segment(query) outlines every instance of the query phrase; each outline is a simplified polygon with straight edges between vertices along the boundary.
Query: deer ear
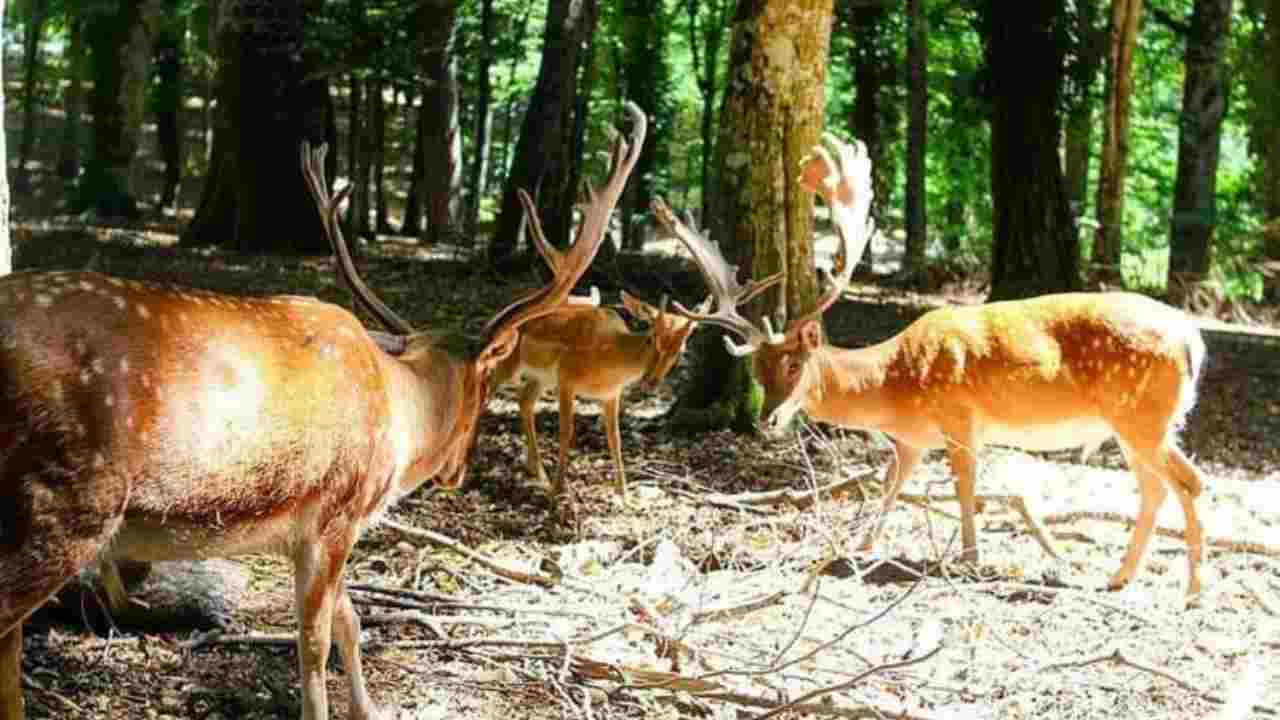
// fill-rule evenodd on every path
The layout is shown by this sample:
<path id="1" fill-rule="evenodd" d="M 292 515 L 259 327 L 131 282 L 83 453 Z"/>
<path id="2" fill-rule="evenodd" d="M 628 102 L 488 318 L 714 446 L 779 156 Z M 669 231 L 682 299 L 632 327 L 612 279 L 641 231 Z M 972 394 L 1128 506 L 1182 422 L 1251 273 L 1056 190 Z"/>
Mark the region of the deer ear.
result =
<path id="1" fill-rule="evenodd" d="M 812 319 L 804 322 L 798 329 L 798 335 L 801 349 L 806 352 L 810 352 L 818 348 L 822 343 L 822 329 L 820 323 L 817 319 Z"/>

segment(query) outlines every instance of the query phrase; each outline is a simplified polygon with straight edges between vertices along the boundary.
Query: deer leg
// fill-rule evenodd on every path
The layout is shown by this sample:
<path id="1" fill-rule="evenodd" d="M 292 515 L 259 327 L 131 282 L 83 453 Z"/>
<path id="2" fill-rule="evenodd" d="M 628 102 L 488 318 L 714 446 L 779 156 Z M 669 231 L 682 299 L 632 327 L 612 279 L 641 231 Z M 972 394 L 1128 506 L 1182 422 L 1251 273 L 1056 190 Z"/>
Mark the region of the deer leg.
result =
<path id="1" fill-rule="evenodd" d="M 542 484 L 546 483 L 546 475 L 541 462 L 536 432 L 535 413 L 535 406 L 544 389 L 542 385 L 535 380 L 529 380 L 522 388 L 519 397 L 519 405 L 527 448 L 527 460 L 526 465 L 529 476 L 538 483 Z"/>
<path id="2" fill-rule="evenodd" d="M 893 509 L 906 479 L 911 475 L 923 456 L 923 450 L 906 444 L 896 438 L 893 440 L 895 453 L 885 477 L 885 490 L 880 514 L 866 534 L 858 549 L 862 551 L 870 551 L 881 534 L 889 512 Z"/>
<path id="3" fill-rule="evenodd" d="M 23 720 L 25 713 L 24 699 L 21 684 L 21 664 L 23 635 L 22 624 L 18 623 L 9 629 L 0 639 L 0 720 Z"/>
<path id="4" fill-rule="evenodd" d="M 616 470 L 618 491 L 625 496 L 626 492 L 626 480 L 622 454 L 619 423 L 621 402 L 621 393 L 603 402 L 604 419 L 608 444 Z"/>
<path id="5" fill-rule="evenodd" d="M 303 720 L 327 720 L 329 716 L 326 685 L 326 668 L 335 621 L 335 607 L 341 588 L 341 573 L 350 543 L 336 544 L 327 539 L 322 542 L 302 542 L 294 555 L 295 597 L 299 623 L 297 645 L 299 662 Z M 340 632 L 350 632 L 352 628 L 346 627 Z"/>
<path id="6" fill-rule="evenodd" d="M 568 455 L 573 446 L 575 435 L 575 398 L 573 392 L 562 382 L 558 387 L 559 403 L 559 449 L 557 478 L 552 492 L 557 496 L 562 495 L 565 490 L 566 475 L 568 467 Z"/>
<path id="7" fill-rule="evenodd" d="M 360 622 L 344 583 L 339 583 L 333 611 L 332 626 L 333 638 L 338 648 L 348 678 L 350 690 L 350 714 L 353 720 L 377 720 L 383 716 L 368 694 L 363 673 L 360 646 Z"/>
<path id="8" fill-rule="evenodd" d="M 1108 582 L 1108 590 L 1118 590 L 1124 587 L 1136 574 L 1149 542 L 1154 525 L 1156 514 L 1169 492 L 1164 480 L 1158 473 L 1155 454 L 1137 451 L 1127 444 L 1122 443 L 1128 462 L 1138 481 L 1140 497 L 1140 505 L 1136 523 L 1120 567 Z"/>
<path id="9" fill-rule="evenodd" d="M 1201 473 L 1178 448 L 1170 446 L 1165 449 L 1165 473 L 1183 510 L 1185 523 L 1184 539 L 1188 549 L 1188 597 L 1198 596 L 1202 590 L 1200 572 L 1203 550 L 1203 527 L 1199 518 L 1195 503 L 1196 499 L 1204 485 Z"/>
<path id="10" fill-rule="evenodd" d="M 965 432 L 947 433 L 947 449 L 952 471 L 956 478 L 956 486 L 961 512 L 961 561 L 976 563 L 979 558 L 976 531 L 976 515 L 977 507 L 975 498 L 977 469 L 977 454 L 980 449 L 975 434 L 970 430 Z"/>

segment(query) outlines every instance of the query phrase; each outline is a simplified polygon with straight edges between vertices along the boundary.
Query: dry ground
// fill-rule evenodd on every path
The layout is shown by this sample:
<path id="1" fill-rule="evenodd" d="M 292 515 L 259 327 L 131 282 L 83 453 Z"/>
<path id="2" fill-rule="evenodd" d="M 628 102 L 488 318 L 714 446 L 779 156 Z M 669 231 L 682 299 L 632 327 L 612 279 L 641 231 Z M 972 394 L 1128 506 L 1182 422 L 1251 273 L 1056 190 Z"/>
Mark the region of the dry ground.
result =
<path id="1" fill-rule="evenodd" d="M 654 396 L 632 396 L 624 420 L 624 445 L 632 487 L 624 500 L 613 492 L 611 465 L 594 406 L 581 407 L 570 477 L 573 499 L 558 506 L 521 476 L 524 448 L 510 391 L 501 392 L 484 420 L 469 485 L 459 492 L 426 490 L 406 499 L 389 515 L 392 521 L 442 534 L 528 577 L 511 581 L 485 565 L 386 525 L 365 534 L 347 571 L 367 626 L 365 652 L 374 695 L 402 718 L 747 718 L 793 702 L 821 716 L 957 718 L 1269 717 L 1280 705 L 1280 484 L 1275 443 L 1280 412 L 1274 372 L 1227 356 L 1213 359 L 1184 441 L 1212 479 L 1202 507 L 1210 537 L 1252 542 L 1259 547 L 1211 550 L 1207 560 L 1208 594 L 1200 607 L 1184 611 L 1185 555 L 1180 539 L 1156 537 L 1138 580 L 1120 594 L 1100 590 L 1127 543 L 1128 527 L 1096 518 L 1136 511 L 1136 487 L 1113 446 L 1080 466 L 1072 453 L 1044 456 L 988 450 L 980 490 L 1025 495 L 1050 525 L 1067 557 L 1059 564 L 1046 557 L 1015 514 L 993 502 L 980 519 L 982 563 L 971 569 L 947 563 L 957 536 L 953 502 L 895 508 L 879 556 L 858 558 L 850 550 L 875 507 L 876 477 L 888 460 L 885 442 L 864 434 L 808 427 L 778 442 L 727 434 L 675 437 L 662 417 L 684 377 Z M 67 626 L 32 629 L 25 659 L 32 718 L 294 718 L 298 714 L 297 666 L 285 639 L 294 627 L 287 567 L 273 558 L 250 557 L 254 588 L 228 631 L 239 636 L 192 646 L 193 636 L 120 634 L 104 639 Z M 159 277 L 238 292 L 302 292 L 347 304 L 326 260 L 250 257 L 172 247 L 164 228 L 99 230 L 46 223 L 17 227 L 20 267 L 80 267 L 93 255 L 100 269 L 132 277 Z M 421 326 L 477 326 L 532 276 L 498 277 L 461 258 L 431 260 L 413 244 L 386 242 L 375 247 L 363 263 L 374 287 Z M 832 312 L 833 335 L 847 345 L 881 338 L 939 299 L 867 288 Z M 649 295 L 665 289 L 688 301 L 700 293 L 695 274 L 671 257 L 627 258 L 588 277 L 612 299 L 622 283 Z M 741 493 L 808 489 L 848 481 L 847 495 L 805 507 L 743 505 Z M 919 472 L 908 492 L 947 495 L 952 490 L 940 455 Z M 345 680 L 336 660 L 329 680 L 337 717 L 346 717 Z M 538 418 L 545 449 L 553 453 L 557 418 L 549 401 Z M 1176 531 L 1182 518 L 1171 502 L 1158 522 Z"/>

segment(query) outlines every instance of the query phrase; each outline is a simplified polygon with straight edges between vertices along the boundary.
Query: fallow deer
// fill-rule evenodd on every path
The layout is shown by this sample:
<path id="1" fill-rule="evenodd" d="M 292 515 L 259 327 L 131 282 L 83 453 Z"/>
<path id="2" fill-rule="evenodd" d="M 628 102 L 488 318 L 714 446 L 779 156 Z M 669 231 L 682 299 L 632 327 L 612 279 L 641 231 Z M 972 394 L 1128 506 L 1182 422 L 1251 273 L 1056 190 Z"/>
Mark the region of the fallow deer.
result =
<path id="1" fill-rule="evenodd" d="M 359 622 L 340 575 L 356 538 L 396 500 L 432 477 L 451 484 L 462 481 L 494 369 L 516 348 L 522 327 L 560 307 L 597 252 L 608 220 L 643 145 L 646 118 L 635 105 L 627 105 L 635 126 L 629 143 L 619 137 L 611 177 L 585 209 L 576 240 L 547 285 L 525 295 L 490 319 L 478 353 L 456 358 L 435 333 L 416 333 L 365 286 L 352 265 L 336 221 L 342 197 L 330 198 L 323 175 L 323 151 L 303 151 L 304 175 L 318 203 L 342 270 L 360 302 L 395 333 L 368 333 L 348 310 L 306 297 L 245 298 L 87 273 L 25 272 L 0 279 L 0 643 L 0 720 L 24 717 L 20 674 L 23 621 L 78 571 L 97 559 L 152 561 L 273 552 L 292 560 L 299 628 L 297 646 L 304 720 L 328 718 L 325 669 L 331 643 L 336 643 L 349 679 L 351 717 L 363 719 L 382 716 L 367 694 L 359 647 Z"/>
<path id="2" fill-rule="evenodd" d="M 616 488 L 625 495 L 626 484 L 619 425 L 623 394 L 637 382 L 647 391 L 657 388 L 680 359 L 696 323 L 667 310 L 667 297 L 656 307 L 624 291 L 620 295 L 627 310 L 650 325 L 648 332 L 632 332 L 622 318 L 611 309 L 569 304 L 525 326 L 517 350 L 497 369 L 496 384 L 523 383 L 519 392 L 519 405 L 527 448 L 526 465 L 528 474 L 539 483 L 547 482 L 540 456 L 535 423 L 535 404 L 546 389 L 556 388 L 559 402 L 559 448 L 557 476 L 551 492 L 558 497 L 564 492 L 569 454 L 574 442 L 576 398 L 584 398 L 601 401 L 608 445 L 616 472 Z M 521 190 L 518 194 L 525 207 L 532 241 L 549 265 L 556 267 L 561 260 L 558 251 L 546 239 L 529 196 Z"/>
<path id="3" fill-rule="evenodd" d="M 925 314 L 896 336 L 868 348 L 844 349 L 828 344 L 820 318 L 848 286 L 852 270 L 875 229 L 868 213 L 872 196 L 869 161 L 864 148 L 827 137 L 831 150 L 821 146 L 802 166 L 801 184 L 828 203 L 840 239 L 836 273 L 813 311 L 789 322 L 785 333 L 775 333 L 766 320 L 764 333 L 742 318 L 689 315 L 695 320 L 717 323 L 749 339 L 744 347 L 730 343 L 731 352 L 754 355 L 754 373 L 765 389 L 763 426 L 776 433 L 801 409 L 812 419 L 841 426 L 881 430 L 892 439 L 897 456 L 889 469 L 881 516 L 865 536 L 861 548 L 870 550 L 903 485 L 928 448 L 946 448 L 961 501 L 962 557 L 976 561 L 975 490 L 978 451 L 988 442 L 1038 451 L 1095 445 L 1109 438 L 1117 439 L 1138 481 L 1141 498 L 1137 522 L 1119 569 L 1108 582 L 1111 589 L 1123 587 L 1135 576 L 1148 544 L 1157 510 L 1171 488 L 1185 512 L 1189 597 L 1199 595 L 1203 532 L 1194 502 L 1204 486 L 1203 476 L 1176 445 L 1177 431 L 1192 406 L 1206 348 L 1194 323 L 1182 312 L 1141 295 L 1114 292 L 1054 294 L 1026 300 L 939 309 Z M 668 213 L 659 217 L 683 235 L 691 233 Z M 717 295 L 719 308 L 733 304 L 733 297 Z"/>

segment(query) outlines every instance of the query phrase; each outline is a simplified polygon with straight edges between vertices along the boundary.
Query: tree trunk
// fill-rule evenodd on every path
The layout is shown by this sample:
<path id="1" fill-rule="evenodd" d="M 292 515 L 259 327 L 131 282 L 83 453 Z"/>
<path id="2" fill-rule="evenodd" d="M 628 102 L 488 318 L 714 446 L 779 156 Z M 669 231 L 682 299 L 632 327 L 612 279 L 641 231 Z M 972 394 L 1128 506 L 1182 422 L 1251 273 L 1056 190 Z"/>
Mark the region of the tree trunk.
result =
<path id="1" fill-rule="evenodd" d="M 980 3 L 980 19 L 992 106 L 991 171 L 994 231 L 991 301 L 1079 289 L 1078 239 L 1069 205 L 1058 150 L 1061 127 L 1059 115 L 1065 43 L 1059 16 L 1063 9 L 1056 3 L 1006 3 L 990 0 Z"/>
<path id="2" fill-rule="evenodd" d="M 1273 99 L 1269 102 L 1259 103 L 1254 112 L 1262 116 L 1255 118 L 1253 134 L 1256 157 L 1260 158 L 1263 181 L 1260 204 L 1264 214 L 1264 256 L 1271 266 L 1272 274 L 1264 286 L 1264 298 L 1271 302 L 1280 302 L 1280 104 Z M 1257 71 L 1261 73 L 1260 92 L 1254 97 L 1263 97 L 1262 93 L 1274 93 L 1276 88 L 1280 88 L 1280 0 L 1266 0 L 1265 17 L 1261 26 L 1261 55 L 1263 61 Z"/>
<path id="3" fill-rule="evenodd" d="M 167 0 L 166 14 L 156 40 L 155 59 L 158 81 L 154 94 L 158 145 L 164 165 L 164 173 L 159 208 L 175 207 L 182 170 L 182 132 L 181 113 L 183 93 L 182 76 L 182 35 L 186 27 L 181 18 L 176 15 L 176 0 Z"/>
<path id="4" fill-rule="evenodd" d="M 9 274 L 12 270 L 12 252 L 10 228 L 10 195 L 7 172 L 0 174 L 0 276 Z M 4 83 L 0 82 L 0 167 L 7 168 L 6 132 L 4 124 L 5 102 Z M 4 27 L 6 0 L 0 0 L 0 27 Z M 3 75 L 3 53 L 0 51 L 0 79 Z"/>
<path id="5" fill-rule="evenodd" d="M 1097 202 L 1097 227 L 1092 258 L 1094 278 L 1109 283 L 1120 283 L 1120 265 L 1123 235 L 1125 187 L 1128 163 L 1130 106 L 1133 88 L 1132 67 L 1138 29 L 1141 21 L 1143 0 L 1112 0 L 1108 53 L 1106 66 L 1103 144 L 1100 162 Z"/>
<path id="6" fill-rule="evenodd" d="M 96 4 L 85 10 L 87 43 L 90 50 L 93 85 L 91 96 L 93 138 L 91 154 L 78 197 L 71 205 L 75 213 L 92 206 L 102 218 L 137 218 L 138 210 L 132 180 L 133 163 L 140 143 L 152 51 L 151 44 L 161 16 L 161 0 L 121 0 L 118 5 Z"/>
<path id="7" fill-rule="evenodd" d="M 380 234 L 391 234 L 393 230 L 390 224 L 385 181 L 387 130 L 387 114 L 384 93 L 388 86 L 380 79 L 376 79 L 370 83 L 369 101 L 370 115 L 369 151 L 371 164 L 374 204 L 374 232 Z"/>
<path id="8" fill-rule="evenodd" d="M 849 45 L 849 64 L 852 69 L 855 94 L 849 124 L 851 135 L 865 144 L 872 166 L 872 182 L 875 194 L 871 211 L 873 217 L 884 218 L 891 205 L 896 174 L 896 160 L 888 150 L 897 134 L 899 105 L 886 93 L 886 88 L 895 83 L 898 73 L 897 59 L 892 51 L 890 14 L 886 4 L 837 4 L 837 12 L 853 41 Z M 863 254 L 855 271 L 871 270 L 874 259 L 872 251 L 869 247 Z"/>
<path id="9" fill-rule="evenodd" d="M 712 236 L 725 246 L 727 255 L 756 278 L 785 270 L 787 281 L 782 291 L 773 290 L 746 311 L 756 320 L 764 311 L 778 320 L 796 316 L 812 307 L 817 291 L 813 252 L 813 197 L 799 189 L 797 178 L 800 161 L 819 141 L 824 121 L 824 87 L 833 15 L 833 0 L 740 0 L 734 20 L 729 75 L 736 79 L 726 91 L 717 146 L 718 182 L 709 224 Z M 752 389 L 747 363 L 727 356 L 716 332 L 704 332 L 697 343 L 699 359 L 689 393 L 680 400 L 680 425 L 753 428 L 759 409 L 759 392 Z"/>
<path id="10" fill-rule="evenodd" d="M 1206 279 L 1210 267 L 1212 239 L 1216 223 L 1216 178 L 1219 161 L 1221 132 L 1229 95 L 1223 59 L 1230 30 L 1232 11 L 1232 0 L 1195 0 L 1184 55 L 1185 73 L 1182 112 L 1180 125 L 1177 172 L 1170 229 L 1170 259 L 1168 271 L 1168 290 L 1176 299 L 1190 286 Z"/>
<path id="11" fill-rule="evenodd" d="M 458 5 L 458 0 L 421 0 L 419 5 L 420 55 L 421 69 L 426 85 L 423 91 L 422 108 L 426 111 L 423 147 L 425 172 L 422 187 L 422 199 L 426 214 L 426 225 L 421 234 L 423 241 L 429 243 L 452 242 L 460 236 L 460 223 L 462 219 L 461 148 L 458 114 L 458 91 L 454 45 Z"/>
<path id="12" fill-rule="evenodd" d="M 492 126 L 492 84 L 490 75 L 493 62 L 494 19 L 493 0 L 481 0 L 479 46 L 477 50 L 477 82 L 475 108 L 475 123 L 472 161 L 468 181 L 468 190 L 470 201 L 467 206 L 467 235 L 475 237 L 481 207 L 487 190 L 490 153 L 490 134 Z"/>
<path id="13" fill-rule="evenodd" d="M 367 146 L 367 137 L 365 99 L 366 82 L 353 73 L 350 78 L 347 137 L 348 143 L 348 174 L 353 187 L 347 221 L 348 233 L 354 237 L 367 237 L 369 233 L 369 156 Z"/>
<path id="14" fill-rule="evenodd" d="M 1094 106 L 1093 90 L 1109 36 L 1097 27 L 1098 0 L 1077 0 L 1075 10 L 1075 25 L 1077 42 L 1075 63 L 1070 73 L 1073 82 L 1072 95 L 1069 102 L 1064 137 L 1064 175 L 1073 216 L 1078 219 L 1084 215 L 1088 199 L 1088 179 L 1093 128 Z"/>
<path id="15" fill-rule="evenodd" d="M 518 247 L 523 215 L 515 190 L 523 188 L 534 196 L 548 239 L 561 246 L 567 242 L 572 217 L 562 217 L 559 209 L 564 206 L 561 192 L 575 193 L 576 189 L 563 187 L 566 170 L 563 166 L 565 141 L 577 92 L 578 56 L 584 40 L 593 31 L 597 16 L 597 0 L 549 0 L 540 68 L 533 93 L 517 140 L 513 162 L 504 191 L 498 225 L 490 247 L 491 260 L 500 261 L 513 255 Z"/>
<path id="16" fill-rule="evenodd" d="M 308 13 L 315 11 L 321 0 L 240 0 L 220 3 L 221 17 L 216 20 L 219 63 L 213 156 L 196 213 L 182 240 L 191 244 L 221 244 L 242 251 L 330 252 L 313 199 L 303 181 L 299 157 L 300 142 L 336 147 L 336 129 L 327 80 L 313 73 L 316 63 L 302 48 L 303 29 Z M 327 173 L 332 177 L 337 153 L 332 151 L 327 158 Z"/>
<path id="17" fill-rule="evenodd" d="M 928 241 L 927 230 L 926 160 L 928 93 L 927 73 L 928 59 L 928 27 L 922 0 L 907 0 L 908 21 L 907 65 L 908 85 L 908 119 L 906 185 L 905 192 L 906 238 L 902 270 L 906 277 L 923 268 Z"/>
<path id="18" fill-rule="evenodd" d="M 715 108 L 720 51 L 728 24 L 727 15 L 730 8 L 730 0 L 687 0 L 686 8 L 689 18 L 689 44 L 692 52 L 696 83 L 702 100 L 700 116 L 701 144 L 699 163 L 700 192 L 702 201 L 699 213 L 700 225 L 707 222 L 710 203 L 715 135 Z M 705 19 L 699 9 L 703 7 L 707 8 Z"/>
<path id="19" fill-rule="evenodd" d="M 667 25 L 663 0 L 623 0 L 623 82 L 626 98 L 638 104 L 654 117 L 664 117 L 669 114 L 665 109 L 670 92 L 665 45 Z M 623 198 L 622 207 L 623 248 L 632 251 L 642 251 L 645 236 L 643 218 L 647 216 L 654 192 L 655 175 L 668 164 L 665 154 L 671 123 L 655 122 L 645 141 L 645 146 L 639 158 Z"/>
<path id="20" fill-rule="evenodd" d="M 27 8 L 28 16 L 24 36 L 23 124 L 13 188 L 18 194 L 25 194 L 31 192 L 31 181 L 27 165 L 33 150 L 37 133 L 36 110 L 39 97 L 38 84 L 38 73 L 40 65 L 40 55 L 39 48 L 48 14 L 48 0 L 30 0 Z"/>
<path id="21" fill-rule="evenodd" d="M 405 209 L 400 230 L 401 235 L 417 237 L 422 233 L 424 179 L 425 175 L 425 153 L 424 146 L 426 141 L 427 115 L 430 111 L 425 105 L 422 98 L 419 98 L 419 105 L 415 115 L 415 125 L 410 182 L 407 193 Z M 413 103 L 411 99 L 406 102 L 406 106 L 412 107 Z"/>
<path id="22" fill-rule="evenodd" d="M 57 162 L 57 171 L 60 178 L 68 181 L 77 178 L 80 172 L 81 144 L 81 114 L 84 92 L 85 56 L 83 33 L 84 23 L 78 11 L 69 7 L 67 11 L 68 43 L 66 58 L 68 85 L 64 95 L 64 119 L 62 135 Z"/>

